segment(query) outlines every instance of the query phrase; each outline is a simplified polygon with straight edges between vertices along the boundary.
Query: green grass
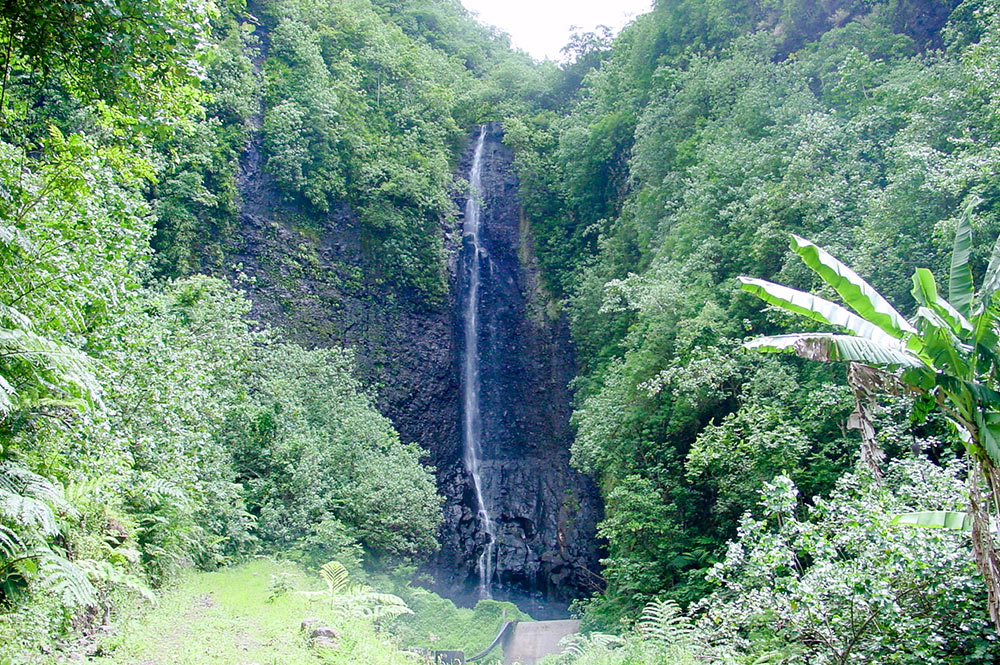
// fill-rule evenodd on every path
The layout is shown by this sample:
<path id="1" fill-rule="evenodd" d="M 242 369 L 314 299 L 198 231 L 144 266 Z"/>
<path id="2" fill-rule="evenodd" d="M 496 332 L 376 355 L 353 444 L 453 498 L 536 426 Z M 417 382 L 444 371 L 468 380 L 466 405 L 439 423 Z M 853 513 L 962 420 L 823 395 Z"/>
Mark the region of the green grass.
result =
<path id="1" fill-rule="evenodd" d="M 490 600 L 479 601 L 474 609 L 459 608 L 451 601 L 422 588 L 409 587 L 395 590 L 407 603 L 415 614 L 399 617 L 393 627 L 404 645 L 444 650 L 463 650 L 467 656 L 476 655 L 493 641 L 504 621 L 512 620 L 531 621 L 531 617 L 519 610 L 513 603 Z M 502 652 L 498 646 L 482 663 L 486 665 L 502 660 Z"/>
<path id="2" fill-rule="evenodd" d="M 191 573 L 165 595 L 155 609 L 125 626 L 102 645 L 107 655 L 92 661 L 104 665 L 300 665 L 330 664 L 412 665 L 414 657 L 400 651 L 388 635 L 381 633 L 368 621 L 332 616 L 323 600 L 311 600 L 298 591 L 320 589 L 319 579 L 306 575 L 296 564 L 260 559 L 249 563 L 208 573 Z M 334 627 L 342 634 L 336 649 L 318 651 L 312 648 L 299 628 L 301 621 L 311 617 L 321 618 L 322 624 Z M 286 590 L 270 600 L 274 579 L 279 579 Z"/>

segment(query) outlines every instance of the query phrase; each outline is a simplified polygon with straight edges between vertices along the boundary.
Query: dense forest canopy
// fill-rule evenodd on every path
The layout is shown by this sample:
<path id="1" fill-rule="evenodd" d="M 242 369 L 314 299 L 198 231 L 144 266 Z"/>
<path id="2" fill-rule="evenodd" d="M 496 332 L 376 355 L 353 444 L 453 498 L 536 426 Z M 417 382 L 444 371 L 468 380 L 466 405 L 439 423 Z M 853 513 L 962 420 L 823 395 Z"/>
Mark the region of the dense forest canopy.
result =
<path id="1" fill-rule="evenodd" d="M 335 557 L 356 575 L 411 567 L 436 550 L 441 501 L 419 443 L 403 442 L 357 374 L 350 348 L 308 348 L 250 317 L 251 304 L 241 290 L 241 206 L 254 178 L 267 178 L 298 212 L 302 244 L 282 271 L 315 271 L 353 293 L 375 285 L 428 310 L 447 307 L 457 193 L 466 186 L 457 164 L 475 126 L 499 120 L 515 157 L 525 234 L 540 270 L 542 312 L 569 320 L 576 355 L 573 464 L 597 478 L 605 505 L 603 591 L 578 606 L 588 626 L 611 632 L 646 612 L 637 629 L 582 640 L 566 662 L 689 662 L 709 651 L 716 662 L 887 662 L 994 663 L 997 639 L 966 533 L 900 528 L 892 516 L 919 510 L 962 511 L 969 497 L 963 443 L 944 417 L 904 392 L 872 401 L 871 422 L 886 459 L 881 482 L 859 465 L 858 399 L 843 367 L 745 352 L 747 337 L 822 327 L 758 302 L 735 279 L 749 274 L 829 297 L 834 291 L 789 251 L 790 232 L 812 240 L 861 274 L 906 317 L 918 313 L 910 275 L 920 266 L 945 276 L 963 210 L 974 237 L 970 274 L 981 284 L 1000 225 L 1000 7 L 996 0 L 660 1 L 616 36 L 600 31 L 575 35 L 564 63 L 535 62 L 452 0 L 54 0 L 0 5 L 0 580 L 0 662 L 39 662 L 51 639 L 95 625 L 191 566 L 214 567 L 262 553 L 279 553 L 315 567 Z M 342 214 L 358 222 L 361 265 L 321 264 L 314 221 Z M 434 608 L 435 600 L 407 586 L 410 604 Z M 681 627 L 651 640 L 648 625 Z"/>

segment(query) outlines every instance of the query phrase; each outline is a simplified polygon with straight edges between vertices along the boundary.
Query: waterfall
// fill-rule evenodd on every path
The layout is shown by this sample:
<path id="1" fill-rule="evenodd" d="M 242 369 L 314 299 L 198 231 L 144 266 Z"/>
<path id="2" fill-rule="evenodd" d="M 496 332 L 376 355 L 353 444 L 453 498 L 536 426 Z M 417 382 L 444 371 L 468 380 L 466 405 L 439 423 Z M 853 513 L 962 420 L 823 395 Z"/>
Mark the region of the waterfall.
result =
<path id="1" fill-rule="evenodd" d="M 481 256 L 480 225 L 482 194 L 481 171 L 486 129 L 483 125 L 476 146 L 469 178 L 470 190 L 466 205 L 463 226 L 464 244 L 467 255 L 468 280 L 464 316 L 464 351 L 462 377 L 463 387 L 463 441 L 465 466 L 472 478 L 478 506 L 479 519 L 488 541 L 478 560 L 479 598 L 490 598 L 493 572 L 493 557 L 496 540 L 495 527 L 484 498 L 480 467 L 482 461 L 480 403 L 480 365 L 478 345 Z"/>

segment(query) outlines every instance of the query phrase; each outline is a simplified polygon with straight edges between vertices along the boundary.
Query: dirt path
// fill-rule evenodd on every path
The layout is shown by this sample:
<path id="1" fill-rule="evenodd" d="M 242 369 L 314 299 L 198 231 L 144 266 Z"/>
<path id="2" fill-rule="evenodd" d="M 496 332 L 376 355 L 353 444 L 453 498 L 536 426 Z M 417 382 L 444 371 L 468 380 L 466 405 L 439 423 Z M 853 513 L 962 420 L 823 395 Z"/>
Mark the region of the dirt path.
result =
<path id="1" fill-rule="evenodd" d="M 105 665 L 255 665 L 277 663 L 284 665 L 316 665 L 320 662 L 299 631 L 299 624 L 310 610 L 301 594 L 287 593 L 275 599 L 271 598 L 270 587 L 274 574 L 284 574 L 279 565 L 269 561 L 259 561 L 234 568 L 208 573 L 193 573 L 177 587 L 166 593 L 158 606 L 119 631 L 102 650 L 110 655 L 93 661 Z"/>

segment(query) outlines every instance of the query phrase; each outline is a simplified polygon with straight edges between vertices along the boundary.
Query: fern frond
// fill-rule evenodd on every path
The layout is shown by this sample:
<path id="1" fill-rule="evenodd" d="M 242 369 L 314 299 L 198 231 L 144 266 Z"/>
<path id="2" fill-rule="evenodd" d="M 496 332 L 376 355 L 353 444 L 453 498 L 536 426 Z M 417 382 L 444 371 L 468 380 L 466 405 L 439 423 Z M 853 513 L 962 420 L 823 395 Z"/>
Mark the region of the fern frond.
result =
<path id="1" fill-rule="evenodd" d="M 83 480 L 73 481 L 66 485 L 63 492 L 66 501 L 72 505 L 78 504 L 85 498 L 100 493 L 110 482 L 110 477 L 106 475 L 100 475 Z"/>
<path id="2" fill-rule="evenodd" d="M 694 632 L 690 619 L 684 615 L 679 606 L 673 600 L 653 600 L 646 605 L 637 626 L 640 634 L 643 639 L 657 642 L 665 646 L 684 648 L 691 646 L 694 642 Z"/>
<path id="3" fill-rule="evenodd" d="M 602 648 L 611 648 L 623 645 L 625 641 L 621 637 L 616 635 L 603 633 L 591 633 L 589 636 L 589 640 L 592 645 Z"/>
<path id="4" fill-rule="evenodd" d="M 14 410 L 15 406 L 14 400 L 16 395 L 16 391 L 12 384 L 0 373 L 0 415 L 8 413 Z"/>
<path id="5" fill-rule="evenodd" d="M 623 645 L 626 641 L 619 636 L 610 634 L 594 632 L 587 635 L 577 633 L 566 636 L 560 640 L 560 644 L 563 648 L 563 653 L 578 657 L 590 652 L 600 650 L 610 650 Z"/>
<path id="6" fill-rule="evenodd" d="M 33 332 L 29 326 L 0 327 L 0 358 L 21 361 L 21 371 L 26 372 L 32 383 L 41 390 L 42 394 L 35 397 L 42 398 L 56 396 L 78 397 L 91 404 L 100 405 L 101 386 L 91 368 L 91 358 L 77 349 L 64 345 Z M 15 408 L 15 393 L 11 383 L 5 378 L 0 389 L 0 416 L 8 413 Z"/>
<path id="7" fill-rule="evenodd" d="M 4 491 L 0 491 L 0 519 L 30 530 L 36 530 L 46 537 L 53 537 L 59 535 L 60 531 L 55 515 L 47 504 L 34 498 Z"/>
<path id="8" fill-rule="evenodd" d="M 29 317 L 25 315 L 15 308 L 0 302 L 0 321 L 5 327 L 29 330 L 33 329 L 33 324 Z M 0 225 L 0 242 L 3 242 L 5 236 L 2 225 Z"/>
<path id="9" fill-rule="evenodd" d="M 182 507 L 187 505 L 188 497 L 184 489 L 172 481 L 155 476 L 149 473 L 141 473 L 134 476 L 133 487 L 136 492 L 133 496 L 141 502 L 149 506 L 156 506 L 163 502 L 172 503 Z"/>
<path id="10" fill-rule="evenodd" d="M 24 551 L 24 546 L 17 534 L 7 526 L 0 524 L 0 559 L 7 559 L 12 558 L 18 553 Z"/>
<path id="11" fill-rule="evenodd" d="M 320 569 L 320 575 L 326 584 L 330 594 L 337 594 L 343 592 L 347 587 L 349 574 L 346 568 L 339 562 L 334 560 L 322 565 Z"/>
<path id="12" fill-rule="evenodd" d="M 63 489 L 60 485 L 41 476 L 19 465 L 10 462 L 0 463 L 0 492 L 6 491 L 41 501 L 60 513 L 73 517 L 77 516 L 77 512 L 70 503 L 66 501 Z"/>
<path id="13" fill-rule="evenodd" d="M 64 605 L 71 607 L 91 607 L 97 605 L 96 591 L 84 570 L 66 559 L 57 555 L 50 551 L 46 550 L 37 552 L 38 572 L 36 583 L 39 587 L 59 597 Z"/>
<path id="14" fill-rule="evenodd" d="M 561 639 L 560 644 L 564 652 L 576 656 L 581 656 L 584 652 L 589 643 L 587 637 L 581 634 L 571 634 Z"/>
<path id="15" fill-rule="evenodd" d="M 361 609 L 360 617 L 376 621 L 388 618 L 392 618 L 400 615 L 415 614 L 408 606 L 386 605 L 377 605 L 372 607 Z"/>
<path id="16" fill-rule="evenodd" d="M 92 583 L 103 583 L 115 587 L 128 589 L 136 593 L 151 603 L 156 603 L 156 597 L 153 591 L 138 577 L 127 572 L 107 561 L 88 559 L 82 559 L 74 562 L 88 577 Z"/>
<path id="17" fill-rule="evenodd" d="M 354 585 L 332 597 L 332 608 L 333 612 L 342 616 L 350 616 L 375 620 L 386 617 L 413 613 L 403 599 L 396 595 L 377 592 L 368 587 L 361 585 Z"/>
<path id="18" fill-rule="evenodd" d="M 406 606 L 405 601 L 397 595 L 373 591 L 369 587 L 355 586 L 349 589 L 343 595 L 346 599 L 372 604 L 376 604 L 390 606 Z"/>
<path id="19" fill-rule="evenodd" d="M 104 541 L 101 545 L 101 550 L 107 558 L 107 561 L 113 565 L 116 564 L 137 564 L 141 561 L 142 553 L 137 549 L 133 547 L 119 545 L 117 540 L 110 540 L 111 536 L 106 536 Z"/>

